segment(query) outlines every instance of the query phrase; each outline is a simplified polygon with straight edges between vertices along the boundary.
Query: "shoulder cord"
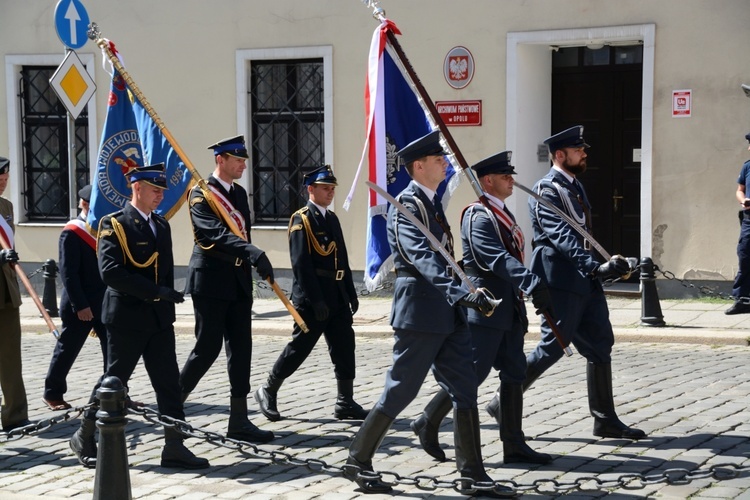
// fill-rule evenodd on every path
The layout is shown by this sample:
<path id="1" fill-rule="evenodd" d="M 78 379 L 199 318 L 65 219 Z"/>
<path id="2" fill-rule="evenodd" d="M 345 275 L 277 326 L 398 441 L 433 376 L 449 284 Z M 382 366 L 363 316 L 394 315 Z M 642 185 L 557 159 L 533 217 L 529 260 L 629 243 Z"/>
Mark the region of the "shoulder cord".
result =
<path id="1" fill-rule="evenodd" d="M 304 228 L 306 233 L 308 248 L 308 252 L 311 252 L 313 248 L 315 252 L 323 256 L 327 256 L 334 252 L 334 264 L 336 269 L 338 269 L 337 256 L 337 248 L 336 241 L 333 241 L 329 244 L 327 249 L 318 242 L 317 238 L 314 237 L 311 225 L 307 214 L 308 208 L 304 207 L 297 211 L 290 219 L 288 234 L 291 234 L 293 231 Z M 298 225 L 292 226 L 291 224 L 295 214 L 300 214 L 302 222 L 302 226 Z"/>
<path id="2" fill-rule="evenodd" d="M 470 210 L 469 217 L 469 236 L 473 233 L 474 212 L 473 207 L 480 207 L 485 210 L 498 236 L 502 238 L 496 217 L 487 207 L 479 203 L 470 204 L 465 210 L 464 214 Z M 484 267 L 474 251 L 473 241 L 470 236 L 469 238 L 467 238 L 472 256 L 477 266 L 480 270 L 490 272 L 489 267 Z"/>
<path id="3" fill-rule="evenodd" d="M 579 217 L 573 207 L 572 201 L 569 196 L 566 196 L 570 191 L 557 182 L 551 182 L 556 188 L 567 213 L 577 222 L 582 226 L 586 227 L 586 220 L 585 211 L 582 206 L 583 217 Z M 564 197 L 563 195 L 563 190 L 565 190 L 566 194 Z"/>
<path id="4" fill-rule="evenodd" d="M 140 268 L 147 268 L 153 265 L 155 272 L 155 282 L 158 283 L 158 251 L 154 252 L 150 258 L 144 263 L 139 263 L 135 261 L 128 247 L 125 232 L 121 224 L 113 216 L 111 219 L 113 229 L 119 241 L 124 253 L 125 257 L 130 260 L 135 267 Z"/>
<path id="5" fill-rule="evenodd" d="M 396 244 L 399 252 L 403 259 L 410 265 L 414 265 L 412 261 L 408 258 L 402 249 L 398 235 L 398 217 L 394 224 L 394 230 L 396 238 Z M 415 196 L 414 200 L 418 209 L 420 213 L 420 218 L 422 223 L 426 226 L 427 216 L 427 212 L 423 202 L 419 198 Z"/>

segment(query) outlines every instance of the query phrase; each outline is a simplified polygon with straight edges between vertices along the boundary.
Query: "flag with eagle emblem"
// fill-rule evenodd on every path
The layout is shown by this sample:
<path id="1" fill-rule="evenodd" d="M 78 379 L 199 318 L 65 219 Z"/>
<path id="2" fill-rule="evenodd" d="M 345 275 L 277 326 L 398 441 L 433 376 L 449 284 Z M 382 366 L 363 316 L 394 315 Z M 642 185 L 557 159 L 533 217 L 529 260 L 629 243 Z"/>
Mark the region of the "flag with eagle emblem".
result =
<path id="1" fill-rule="evenodd" d="M 415 89 L 398 56 L 387 40 L 387 33 L 390 29 L 395 35 L 401 33 L 392 21 L 386 19 L 375 30 L 370 47 L 367 79 L 365 88 L 366 138 L 359 166 L 351 189 L 343 207 L 348 209 L 363 166 L 367 162 L 369 180 L 385 189 L 394 197 L 407 187 L 411 179 L 402 161 L 397 157 L 396 152 L 411 142 L 437 128 L 429 112 L 420 102 Z M 370 189 L 368 196 L 369 203 L 366 246 L 365 287 L 371 291 L 382 285 L 384 279 L 394 266 L 387 239 L 386 218 L 388 203 L 379 195 Z M 445 203 L 455 188 L 457 166 L 452 164 L 450 158 L 446 178 L 438 189 Z"/>

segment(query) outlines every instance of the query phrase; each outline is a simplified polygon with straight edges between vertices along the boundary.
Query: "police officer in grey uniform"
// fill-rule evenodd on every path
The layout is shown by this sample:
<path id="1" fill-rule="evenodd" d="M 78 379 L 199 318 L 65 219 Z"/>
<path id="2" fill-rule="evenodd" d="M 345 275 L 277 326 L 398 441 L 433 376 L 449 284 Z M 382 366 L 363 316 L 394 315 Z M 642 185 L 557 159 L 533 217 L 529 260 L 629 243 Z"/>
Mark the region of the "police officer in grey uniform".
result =
<path id="1" fill-rule="evenodd" d="M 391 206 L 388 211 L 387 234 L 397 273 L 390 323 L 394 329 L 393 363 L 386 375 L 385 387 L 380 399 L 364 421 L 350 446 L 345 475 L 367 493 L 384 493 L 393 489 L 381 480 L 360 477 L 357 470 L 372 470 L 372 459 L 393 421 L 417 395 L 425 377 L 430 369 L 441 387 L 448 392 L 454 407 L 456 463 L 460 475 L 478 481 L 491 481 L 482 462 L 476 399 L 477 381 L 472 363 L 471 342 L 464 306 L 490 313 L 492 306 L 481 291 L 473 292 L 453 274 L 445 259 L 419 230 L 403 213 Z M 413 181 L 396 197 L 451 253 L 453 247 L 449 226 L 436 193 L 439 185 L 445 178 L 447 165 L 439 139 L 439 132 L 435 131 L 405 146 L 399 153 Z M 467 483 L 461 483 L 458 490 L 468 490 Z M 499 496 L 502 492 L 497 488 L 492 494 Z"/>
<path id="2" fill-rule="evenodd" d="M 281 420 L 277 407 L 277 393 L 284 380 L 292 375 L 310 354 L 321 335 L 325 335 L 337 382 L 338 393 L 333 415 L 338 419 L 363 420 L 368 414 L 353 398 L 353 383 L 355 376 L 355 340 L 353 328 L 353 316 L 359 305 L 340 223 L 335 213 L 329 209 L 338 182 L 330 166 L 324 165 L 306 174 L 303 179 L 309 195 L 309 202 L 291 216 L 288 230 L 290 257 L 294 275 L 292 301 L 310 331 L 305 332 L 296 324 L 291 339 L 280 355 L 268 376 L 266 383 L 255 392 L 255 397 L 263 414 L 271 421 Z"/>
<path id="3" fill-rule="evenodd" d="M 587 359 L 587 375 L 589 408 L 594 420 L 594 435 L 600 437 L 639 439 L 647 435 L 641 430 L 630 427 L 621 422 L 614 408 L 611 365 L 611 351 L 615 341 L 601 279 L 621 277 L 629 273 L 629 265 L 623 257 L 615 256 L 603 265 L 596 260 L 588 242 L 556 213 L 530 196 L 529 207 L 534 235 L 533 250 L 530 268 L 534 273 L 544 278 L 550 289 L 553 309 L 561 325 L 561 334 L 566 345 L 572 341 L 579 353 Z M 576 177 L 586 171 L 586 143 L 583 137 L 583 125 L 570 128 L 545 139 L 553 165 L 548 174 L 535 184 L 534 191 L 568 215 L 587 231 L 591 231 L 591 207 L 583 187 Z M 542 323 L 542 337 L 538 345 L 527 357 L 527 371 L 523 388 L 527 388 L 563 355 L 563 351 L 544 317 Z"/>
<path id="4" fill-rule="evenodd" d="M 524 294 L 531 296 L 538 315 L 550 309 L 550 294 L 543 280 L 524 266 L 524 237 L 505 201 L 513 192 L 515 170 L 511 162 L 511 151 L 503 151 L 487 158 L 472 166 L 484 193 L 485 203 L 475 202 L 463 211 L 461 229 L 464 269 L 477 288 L 487 288 L 495 298 L 503 300 L 489 318 L 474 309 L 467 310 L 472 339 L 474 363 L 479 386 L 485 379 L 493 367 L 499 371 L 500 385 L 488 409 L 499 425 L 505 463 L 518 462 L 545 464 L 553 460 L 550 455 L 534 451 L 526 443 L 522 427 L 523 393 L 522 384 L 525 378 L 526 358 L 523 348 L 524 338 L 528 325 L 526 309 L 522 298 Z M 427 405 L 423 413 L 411 425 L 426 452 L 441 462 L 447 457 L 437 441 L 440 424 L 452 407 L 448 393 L 442 389 Z"/>

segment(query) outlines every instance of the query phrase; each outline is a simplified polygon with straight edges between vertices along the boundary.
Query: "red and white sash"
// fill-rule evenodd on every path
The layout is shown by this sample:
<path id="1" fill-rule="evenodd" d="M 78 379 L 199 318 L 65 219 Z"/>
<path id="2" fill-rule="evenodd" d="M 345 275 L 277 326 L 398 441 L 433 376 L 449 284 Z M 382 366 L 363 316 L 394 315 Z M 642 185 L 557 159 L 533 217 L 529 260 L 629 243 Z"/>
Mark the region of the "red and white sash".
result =
<path id="1" fill-rule="evenodd" d="M 86 224 L 83 220 L 79 219 L 76 219 L 68 221 L 62 230 L 68 230 L 73 232 L 77 235 L 87 244 L 94 250 L 96 251 L 96 247 L 97 243 L 96 238 L 86 229 Z"/>
<path id="2" fill-rule="evenodd" d="M 208 185 L 209 188 L 221 205 L 225 208 L 229 215 L 235 222 L 247 240 L 246 222 L 244 217 L 232 204 L 218 188 L 212 185 Z"/>
<path id="3" fill-rule="evenodd" d="M 8 223 L 5 219 L 4 216 L 0 215 L 0 236 L 2 236 L 3 240 L 8 244 L 10 248 L 14 248 L 14 233 L 12 229 Z"/>
<path id="4" fill-rule="evenodd" d="M 507 212 L 499 208 L 490 200 L 488 200 L 491 209 L 496 218 L 502 225 L 507 232 L 511 235 L 513 248 L 508 249 L 520 262 L 524 263 L 524 258 L 525 238 L 520 228 Z M 486 208 L 486 206 L 478 202 L 471 204 Z"/>

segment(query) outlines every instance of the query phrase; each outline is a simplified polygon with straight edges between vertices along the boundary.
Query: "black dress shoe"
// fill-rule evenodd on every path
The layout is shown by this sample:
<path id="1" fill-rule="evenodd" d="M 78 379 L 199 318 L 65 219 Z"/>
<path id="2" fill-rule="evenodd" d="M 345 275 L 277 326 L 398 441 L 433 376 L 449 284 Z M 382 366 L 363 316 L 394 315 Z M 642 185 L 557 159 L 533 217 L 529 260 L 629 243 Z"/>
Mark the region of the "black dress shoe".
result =
<path id="1" fill-rule="evenodd" d="M 208 460 L 196 456 L 184 446 L 182 440 L 169 440 L 166 443 L 161 456 L 161 466 L 169 468 L 200 469 L 206 468 L 210 466 Z"/>
<path id="2" fill-rule="evenodd" d="M 728 315 L 745 314 L 750 313 L 750 305 L 740 301 L 736 301 L 730 308 L 725 311 L 725 314 Z"/>
<path id="3" fill-rule="evenodd" d="M 633 427 L 629 427 L 617 419 L 612 419 L 596 418 L 594 424 L 594 429 L 593 434 L 598 437 L 615 438 L 621 438 L 635 440 L 642 439 L 647 437 L 646 433 L 639 429 Z"/>

